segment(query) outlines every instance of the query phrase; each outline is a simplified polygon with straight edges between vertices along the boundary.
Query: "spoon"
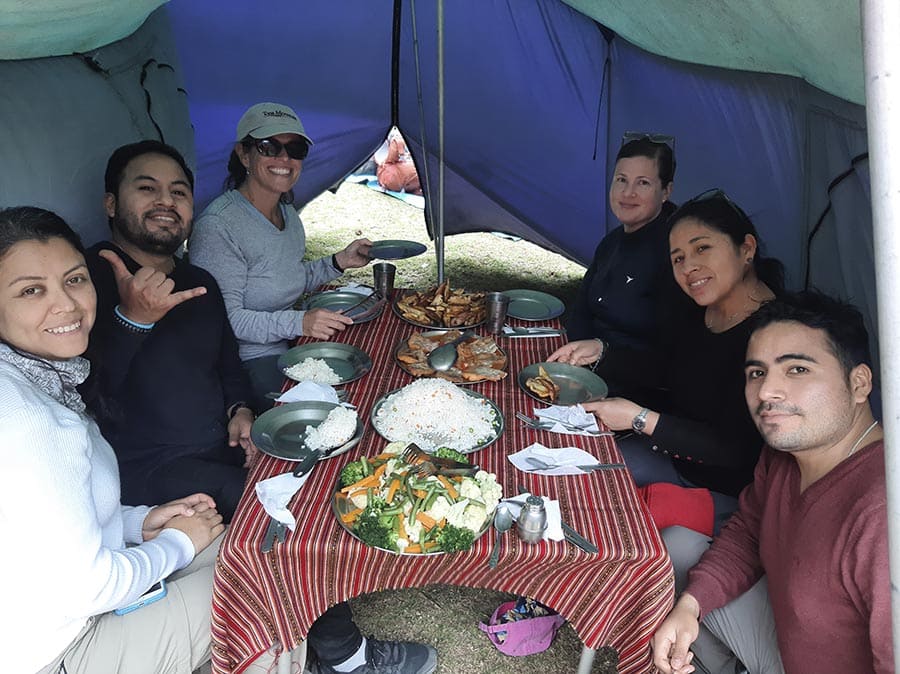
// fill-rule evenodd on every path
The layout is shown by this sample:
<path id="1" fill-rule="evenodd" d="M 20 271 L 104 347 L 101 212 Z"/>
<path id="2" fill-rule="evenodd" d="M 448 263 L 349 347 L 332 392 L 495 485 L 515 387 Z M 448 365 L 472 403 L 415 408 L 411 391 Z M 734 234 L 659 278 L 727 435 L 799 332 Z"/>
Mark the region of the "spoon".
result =
<path id="1" fill-rule="evenodd" d="M 439 371 L 445 371 L 451 368 L 457 360 L 458 356 L 456 345 L 475 335 L 474 332 L 468 329 L 455 339 L 434 349 L 427 357 L 427 364 L 433 369 Z"/>
<path id="2" fill-rule="evenodd" d="M 555 464 L 550 464 L 536 457 L 532 456 L 526 457 L 526 461 L 537 468 L 539 470 L 549 470 L 560 467 L 559 465 Z"/>
<path id="3" fill-rule="evenodd" d="M 499 504 L 495 513 L 493 524 L 496 530 L 496 536 L 492 552 L 489 561 L 489 567 L 493 569 L 497 566 L 499 558 L 499 544 L 501 535 L 510 529 L 513 524 L 513 518 L 511 513 L 505 504 Z"/>

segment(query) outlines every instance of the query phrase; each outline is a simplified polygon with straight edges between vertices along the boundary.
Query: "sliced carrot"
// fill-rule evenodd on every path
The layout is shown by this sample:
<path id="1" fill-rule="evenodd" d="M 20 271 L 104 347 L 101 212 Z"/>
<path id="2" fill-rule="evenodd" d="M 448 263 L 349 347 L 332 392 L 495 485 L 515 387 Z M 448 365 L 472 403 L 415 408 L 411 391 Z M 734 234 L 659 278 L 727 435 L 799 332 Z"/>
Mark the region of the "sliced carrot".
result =
<path id="1" fill-rule="evenodd" d="M 442 475 L 437 475 L 438 479 L 443 485 L 447 490 L 449 495 L 454 499 L 458 499 L 458 491 L 452 483 L 447 477 Z"/>
<path id="2" fill-rule="evenodd" d="M 435 519 L 423 512 L 418 512 L 416 515 L 416 519 L 427 529 L 432 529 L 437 523 Z"/>
<path id="3" fill-rule="evenodd" d="M 427 491 L 420 489 L 414 489 L 413 492 L 416 496 L 418 498 L 423 498 L 427 497 L 428 493 Z"/>
<path id="4" fill-rule="evenodd" d="M 378 461 L 380 460 L 385 461 L 389 460 L 393 458 L 397 458 L 398 455 L 389 452 L 385 452 L 372 457 L 371 461 Z"/>
<path id="5" fill-rule="evenodd" d="M 395 494 L 397 490 L 400 486 L 400 479 L 394 478 L 390 484 L 386 498 L 387 503 L 392 503 Z"/>
<path id="6" fill-rule="evenodd" d="M 373 476 L 380 479 L 387 467 L 387 466 L 386 462 L 377 467 L 374 471 Z"/>
<path id="7" fill-rule="evenodd" d="M 341 515 L 341 520 L 346 524 L 350 524 L 354 522 L 357 518 L 364 510 L 360 508 L 356 508 Z"/>
<path id="8" fill-rule="evenodd" d="M 421 546 L 418 544 L 411 544 L 405 548 L 405 552 L 410 553 L 421 553 L 422 551 Z"/>
<path id="9" fill-rule="evenodd" d="M 442 529 L 446 526 L 447 522 L 446 517 L 443 518 L 437 522 L 437 526 Z"/>
<path id="10" fill-rule="evenodd" d="M 358 481 L 341 489 L 341 492 L 347 493 L 353 491 L 370 487 L 376 487 L 379 483 L 379 478 L 374 474 L 365 477 Z"/>

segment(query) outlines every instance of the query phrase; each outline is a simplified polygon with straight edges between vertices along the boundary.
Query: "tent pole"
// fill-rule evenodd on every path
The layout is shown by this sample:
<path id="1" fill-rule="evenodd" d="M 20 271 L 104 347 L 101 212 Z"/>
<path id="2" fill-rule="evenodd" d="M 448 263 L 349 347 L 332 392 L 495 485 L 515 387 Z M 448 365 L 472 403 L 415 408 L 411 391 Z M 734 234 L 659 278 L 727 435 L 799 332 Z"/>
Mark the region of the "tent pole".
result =
<path id="1" fill-rule="evenodd" d="M 444 152 L 444 0 L 437 0 L 437 70 L 438 146 L 438 199 L 437 220 L 435 224 L 435 244 L 437 263 L 437 279 L 439 284 L 443 282 L 445 273 L 444 266 L 445 241 L 444 236 L 444 199 L 445 175 Z"/>
<path id="2" fill-rule="evenodd" d="M 900 115 L 900 48 L 895 36 L 900 32 L 900 3 L 895 0 L 860 0 L 861 12 L 872 211 L 883 404 L 890 568 L 890 582 L 895 670 L 900 671 L 900 443 L 900 361 L 900 261 L 900 126 L 896 122 Z"/>

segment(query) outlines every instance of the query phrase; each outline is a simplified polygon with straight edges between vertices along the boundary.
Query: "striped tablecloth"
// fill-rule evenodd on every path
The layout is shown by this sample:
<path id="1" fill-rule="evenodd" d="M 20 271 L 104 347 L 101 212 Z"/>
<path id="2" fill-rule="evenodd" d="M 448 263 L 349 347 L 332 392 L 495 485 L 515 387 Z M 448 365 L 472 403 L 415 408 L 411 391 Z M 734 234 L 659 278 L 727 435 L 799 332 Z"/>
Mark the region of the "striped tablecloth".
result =
<path id="1" fill-rule="evenodd" d="M 350 400 L 366 420 L 364 437 L 356 448 L 339 457 L 321 462 L 289 506 L 299 521 L 297 530 L 265 556 L 258 548 L 269 519 L 249 487 L 221 547 L 215 575 L 212 621 L 214 672 L 238 672 L 276 641 L 291 649 L 303 640 L 312 623 L 331 605 L 373 591 L 442 583 L 495 589 L 535 597 L 566 617 L 587 647 L 613 646 L 619 653 L 621 673 L 650 671 L 649 638 L 672 605 L 673 581 L 669 557 L 627 471 L 597 471 L 589 475 L 549 477 L 519 472 L 504 457 L 536 441 L 550 447 L 577 446 L 594 454 L 600 462 L 622 460 L 612 439 L 562 435 L 530 430 L 515 419 L 515 411 L 531 412 L 535 403 L 518 388 L 515 375 L 522 367 L 541 361 L 564 341 L 560 338 L 500 340 L 509 357 L 509 376 L 502 381 L 479 384 L 475 389 L 495 401 L 503 412 L 506 429 L 497 442 L 473 456 L 484 469 L 495 473 L 507 496 L 515 494 L 519 485 L 560 501 L 562 519 L 600 547 L 600 554 L 588 554 L 565 542 L 522 543 L 512 531 L 503 538 L 499 565 L 492 571 L 487 565 L 494 536 L 485 534 L 468 553 L 426 556 L 400 556 L 367 547 L 343 531 L 331 511 L 331 497 L 342 466 L 360 454 L 377 455 L 386 443 L 367 421 L 374 402 L 385 393 L 414 380 L 394 363 L 393 351 L 400 340 L 419 329 L 403 322 L 388 308 L 376 321 L 350 327 L 335 340 L 353 344 L 371 355 L 374 368 L 363 378 L 346 386 Z M 291 469 L 293 464 L 264 455 L 250 472 L 248 485 Z"/>

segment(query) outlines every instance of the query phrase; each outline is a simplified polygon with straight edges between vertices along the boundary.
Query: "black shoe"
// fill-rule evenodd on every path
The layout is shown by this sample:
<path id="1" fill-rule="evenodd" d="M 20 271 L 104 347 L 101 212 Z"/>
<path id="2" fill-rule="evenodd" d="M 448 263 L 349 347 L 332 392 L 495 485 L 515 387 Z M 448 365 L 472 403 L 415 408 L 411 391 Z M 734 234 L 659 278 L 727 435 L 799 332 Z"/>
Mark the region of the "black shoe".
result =
<path id="1" fill-rule="evenodd" d="M 431 674 L 436 669 L 437 655 L 436 650 L 430 645 L 411 642 L 397 642 L 383 641 L 367 638 L 366 651 L 366 662 L 353 670 L 348 674 Z M 334 674 L 336 670 L 326 664 L 318 663 L 315 674 Z"/>

